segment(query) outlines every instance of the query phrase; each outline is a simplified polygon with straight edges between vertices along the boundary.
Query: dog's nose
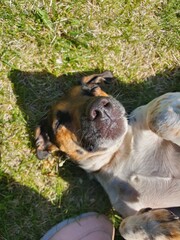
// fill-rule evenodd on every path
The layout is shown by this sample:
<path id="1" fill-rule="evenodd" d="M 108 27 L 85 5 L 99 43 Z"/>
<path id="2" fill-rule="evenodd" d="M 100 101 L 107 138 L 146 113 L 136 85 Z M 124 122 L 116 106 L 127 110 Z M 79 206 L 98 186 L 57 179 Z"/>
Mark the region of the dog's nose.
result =
<path id="1" fill-rule="evenodd" d="M 112 104 L 108 98 L 101 97 L 103 98 L 100 98 L 94 102 L 92 104 L 90 108 L 89 115 L 91 121 L 92 119 L 92 121 L 105 118 L 110 117 L 111 111 L 113 106 L 112 105 Z"/>

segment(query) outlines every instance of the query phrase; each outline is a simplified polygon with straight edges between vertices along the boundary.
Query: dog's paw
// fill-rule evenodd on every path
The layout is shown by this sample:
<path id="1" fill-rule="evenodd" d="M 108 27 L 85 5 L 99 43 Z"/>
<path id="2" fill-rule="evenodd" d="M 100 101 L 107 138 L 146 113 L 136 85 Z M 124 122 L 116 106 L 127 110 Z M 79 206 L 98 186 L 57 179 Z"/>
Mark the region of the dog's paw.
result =
<path id="1" fill-rule="evenodd" d="M 142 239 L 149 240 L 176 240 L 180 239 L 180 222 L 179 217 L 172 213 L 172 212 L 165 209 L 155 209 L 148 208 L 140 210 L 137 214 L 126 218 L 122 221 L 119 230 L 122 236 L 127 240 L 138 240 Z"/>
<path id="2" fill-rule="evenodd" d="M 180 92 L 175 92 L 173 93 L 167 93 L 157 98 L 150 102 L 147 106 L 148 107 L 147 112 L 147 122 L 150 129 L 161 137 L 176 144 L 180 146 Z"/>

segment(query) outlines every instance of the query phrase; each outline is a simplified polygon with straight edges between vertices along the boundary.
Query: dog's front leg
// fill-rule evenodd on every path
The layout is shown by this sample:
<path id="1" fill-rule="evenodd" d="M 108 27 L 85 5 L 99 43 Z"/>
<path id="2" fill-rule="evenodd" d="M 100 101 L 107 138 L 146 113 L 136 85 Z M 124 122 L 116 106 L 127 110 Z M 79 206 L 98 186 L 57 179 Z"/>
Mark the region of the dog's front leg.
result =
<path id="1" fill-rule="evenodd" d="M 163 139 L 170 141 L 180 146 L 180 92 L 175 92 L 177 93 L 168 93 L 161 96 L 153 100 L 148 104 L 144 106 L 142 106 L 134 110 L 130 116 L 130 124 L 135 126 L 136 128 L 147 129 L 145 130 L 150 130 L 155 133 L 160 137 Z"/>

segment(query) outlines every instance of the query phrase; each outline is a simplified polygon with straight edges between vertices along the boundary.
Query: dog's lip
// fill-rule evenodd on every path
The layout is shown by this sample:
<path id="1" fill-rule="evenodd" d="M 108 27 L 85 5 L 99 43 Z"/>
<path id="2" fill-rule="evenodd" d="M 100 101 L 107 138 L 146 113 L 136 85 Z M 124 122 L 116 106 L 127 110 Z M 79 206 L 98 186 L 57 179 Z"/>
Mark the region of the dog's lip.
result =
<path id="1" fill-rule="evenodd" d="M 100 124 L 99 129 L 96 125 L 96 130 L 97 136 L 96 140 L 91 141 L 91 137 L 86 138 L 80 143 L 82 143 L 82 147 L 86 149 L 86 150 L 90 152 L 103 151 L 108 148 L 104 147 L 102 147 L 100 146 L 95 143 L 98 138 L 99 138 L 104 141 L 107 140 L 116 140 L 123 132 L 121 126 L 124 125 L 125 118 L 123 114 L 121 117 L 113 119 L 112 118 L 108 118 L 108 124 L 107 122 L 107 118 L 104 119 L 104 124 L 102 120 L 101 122 L 101 126 Z M 120 134 L 120 135 L 118 134 L 119 132 Z"/>
<path id="2" fill-rule="evenodd" d="M 102 118 L 101 119 L 102 122 L 108 120 L 109 118 L 110 122 L 111 123 L 117 121 L 121 119 L 125 116 L 125 112 L 118 112 L 118 116 L 115 115 L 117 114 L 111 115 L 107 113 L 109 112 L 104 111 L 104 115 L 105 113 L 106 117 Z"/>
<path id="3" fill-rule="evenodd" d="M 118 124 L 121 124 L 121 122 L 124 118 L 124 115 L 120 116 L 122 117 L 114 118 L 110 118 L 109 124 L 106 126 L 106 130 L 104 136 L 105 137 L 107 137 L 108 133 L 112 131 L 113 128 L 118 128 Z"/>
<path id="4" fill-rule="evenodd" d="M 96 126 L 96 130 L 101 136 L 101 138 L 107 139 L 112 138 L 112 140 L 118 131 L 119 133 L 119 130 L 118 130 L 122 124 L 122 122 L 123 122 L 125 118 L 124 114 L 120 115 L 122 116 L 112 118 L 110 117 L 105 118 L 101 119 L 99 127 L 97 124 Z"/>
<path id="5" fill-rule="evenodd" d="M 117 123 L 123 119 L 124 115 L 122 113 L 122 116 L 118 117 L 112 117 L 107 115 L 107 117 L 106 118 L 102 118 L 101 120 L 101 124 L 103 125 L 107 124 L 106 125 L 108 129 L 112 127 L 112 125 L 117 125 Z"/>

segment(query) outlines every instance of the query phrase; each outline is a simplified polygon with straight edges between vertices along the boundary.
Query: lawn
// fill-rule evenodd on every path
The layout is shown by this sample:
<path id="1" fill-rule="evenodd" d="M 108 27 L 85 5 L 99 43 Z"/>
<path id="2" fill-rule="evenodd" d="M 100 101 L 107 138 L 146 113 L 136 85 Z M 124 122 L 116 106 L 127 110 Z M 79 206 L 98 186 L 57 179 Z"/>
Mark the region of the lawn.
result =
<path id="1" fill-rule="evenodd" d="M 107 215 L 117 227 L 121 218 L 112 209 L 105 193 L 99 185 L 88 177 L 86 173 L 71 163 L 68 158 L 60 158 L 55 155 L 44 161 L 40 161 L 36 158 L 33 134 L 35 127 L 39 120 L 48 110 L 49 106 L 53 103 L 71 86 L 77 82 L 84 75 L 94 72 L 101 72 L 105 70 L 111 70 L 118 81 L 116 86 L 109 89 L 109 93 L 117 97 L 126 107 L 128 112 L 137 106 L 145 103 L 160 94 L 170 91 L 180 91 L 180 69 L 179 65 L 180 55 L 180 2 L 176 0 L 163 1 L 155 0 L 134 1 L 126 0 L 78 0 L 44 1 L 30 0 L 0 0 L 0 98 L 1 110 L 0 118 L 1 146 L 0 179 L 0 240 L 38 240 L 50 227 L 64 219 L 88 211 L 96 211 Z M 117 239 L 121 238 L 117 234 Z"/>

